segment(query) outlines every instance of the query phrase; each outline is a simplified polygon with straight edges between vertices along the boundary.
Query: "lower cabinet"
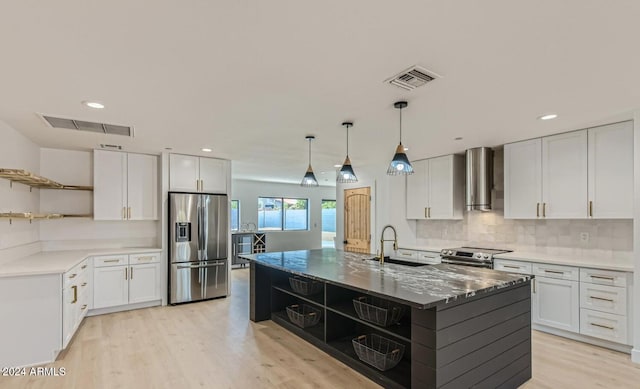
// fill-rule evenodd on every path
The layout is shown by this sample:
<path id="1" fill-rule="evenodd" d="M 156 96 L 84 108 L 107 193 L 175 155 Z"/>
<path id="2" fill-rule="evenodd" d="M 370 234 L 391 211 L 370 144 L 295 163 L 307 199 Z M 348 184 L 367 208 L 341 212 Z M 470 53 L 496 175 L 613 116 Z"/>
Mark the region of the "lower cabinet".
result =
<path id="1" fill-rule="evenodd" d="M 532 322 L 573 332 L 578 332 L 580 327 L 579 322 L 579 286 L 577 281 L 565 280 L 536 276 L 532 289 Z"/>
<path id="2" fill-rule="evenodd" d="M 89 309 L 92 289 L 90 280 L 91 278 L 90 260 L 86 259 L 63 275 L 63 286 L 62 299 L 63 303 L 62 322 L 63 335 L 62 340 L 62 349 L 66 348 Z"/>
<path id="3" fill-rule="evenodd" d="M 632 296 L 630 286 L 632 282 L 631 273 L 598 269 L 526 262 L 512 260 L 496 259 L 494 263 L 494 269 L 514 273 L 525 273 L 535 275 L 532 285 L 532 323 L 541 326 L 539 329 L 551 328 L 566 331 L 584 336 L 583 340 L 589 341 L 591 337 L 629 346 L 632 342 L 630 310 Z"/>
<path id="4" fill-rule="evenodd" d="M 94 258 L 94 296 L 93 309 L 99 309 L 152 301 L 161 300 L 160 283 L 160 276 L 161 272 L 160 257 L 159 253 L 147 253 L 145 254 L 137 254 L 114 256 L 103 256 Z"/>

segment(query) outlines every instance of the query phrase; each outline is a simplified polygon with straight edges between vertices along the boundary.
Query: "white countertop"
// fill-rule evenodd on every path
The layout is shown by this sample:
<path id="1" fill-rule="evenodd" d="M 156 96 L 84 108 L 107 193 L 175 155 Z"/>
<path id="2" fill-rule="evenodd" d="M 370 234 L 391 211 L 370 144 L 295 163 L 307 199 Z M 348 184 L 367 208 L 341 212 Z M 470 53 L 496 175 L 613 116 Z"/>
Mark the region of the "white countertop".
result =
<path id="1" fill-rule="evenodd" d="M 630 272 L 634 272 L 633 256 L 631 252 L 618 252 L 604 253 L 600 254 L 587 252 L 577 253 L 552 254 L 546 253 L 518 251 L 508 253 L 495 255 L 495 259 L 503 259 L 543 263 L 581 267 Z"/>
<path id="2" fill-rule="evenodd" d="M 117 249 L 101 249 L 81 250 L 59 251 L 49 251 L 41 252 L 0 264 L 0 277 L 27 276 L 31 275 L 54 274 L 63 274 L 88 257 L 102 255 L 130 254 L 156 252 L 162 252 L 161 248 L 119 248 Z"/>
<path id="3" fill-rule="evenodd" d="M 442 249 L 442 248 L 431 247 L 423 246 L 417 246 L 399 245 L 399 250 L 404 249 L 408 250 L 421 251 L 435 252 L 439 253 Z"/>

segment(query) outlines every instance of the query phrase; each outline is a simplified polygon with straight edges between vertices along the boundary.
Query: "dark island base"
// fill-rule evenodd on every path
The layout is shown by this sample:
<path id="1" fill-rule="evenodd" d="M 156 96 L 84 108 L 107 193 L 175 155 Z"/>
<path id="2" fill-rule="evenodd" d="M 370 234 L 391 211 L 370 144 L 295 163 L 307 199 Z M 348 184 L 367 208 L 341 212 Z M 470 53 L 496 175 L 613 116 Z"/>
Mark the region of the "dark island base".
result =
<path id="1" fill-rule="evenodd" d="M 381 327 L 360 319 L 353 308 L 352 299 L 363 294 L 344 285 L 324 283 L 322 292 L 313 296 L 298 295 L 289 286 L 290 273 L 251 262 L 250 317 L 252 321 L 272 320 L 386 388 L 516 388 L 531 378 L 531 344 L 530 281 L 492 292 L 423 310 L 406 306 L 407 312 L 399 324 L 388 327 Z M 359 335 L 372 333 L 380 335 L 405 345 L 404 357 L 396 367 L 383 372 L 359 360 L 350 341 Z M 322 320 L 314 327 L 302 329 L 290 322 L 286 313 L 286 306 L 294 304 L 308 304 L 322 310 Z"/>

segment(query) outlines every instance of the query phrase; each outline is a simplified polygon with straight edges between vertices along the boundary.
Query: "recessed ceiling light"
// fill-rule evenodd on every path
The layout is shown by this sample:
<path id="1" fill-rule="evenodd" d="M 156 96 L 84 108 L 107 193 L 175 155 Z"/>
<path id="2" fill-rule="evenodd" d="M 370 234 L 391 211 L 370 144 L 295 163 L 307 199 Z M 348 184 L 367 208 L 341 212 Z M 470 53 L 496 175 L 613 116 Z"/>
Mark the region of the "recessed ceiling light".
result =
<path id="1" fill-rule="evenodd" d="M 204 152 L 212 152 L 212 149 L 208 148 L 202 148 L 201 150 Z"/>
<path id="2" fill-rule="evenodd" d="M 458 141 L 463 139 L 463 137 L 455 137 L 454 140 Z"/>
<path id="3" fill-rule="evenodd" d="M 540 120 L 549 120 L 557 118 L 558 115 L 556 114 L 546 114 L 539 117 L 537 118 Z"/>
<path id="4" fill-rule="evenodd" d="M 97 109 L 101 109 L 105 108 L 104 104 L 94 101 L 83 101 L 82 104 L 91 108 Z"/>

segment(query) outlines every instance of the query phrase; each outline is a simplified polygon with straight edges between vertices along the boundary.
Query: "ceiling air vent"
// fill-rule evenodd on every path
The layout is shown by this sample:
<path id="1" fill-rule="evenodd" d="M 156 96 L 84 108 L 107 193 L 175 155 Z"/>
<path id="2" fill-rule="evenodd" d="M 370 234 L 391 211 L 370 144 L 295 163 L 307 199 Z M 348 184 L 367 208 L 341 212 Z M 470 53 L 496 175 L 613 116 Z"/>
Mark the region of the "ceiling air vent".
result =
<path id="1" fill-rule="evenodd" d="M 441 77 L 433 72 L 418 66 L 413 66 L 390 78 L 384 81 L 390 84 L 397 86 L 406 90 L 412 90 L 421 86 L 435 79 Z"/>
<path id="2" fill-rule="evenodd" d="M 53 128 L 60 128 L 91 132 L 112 135 L 119 135 L 133 137 L 133 128 L 129 126 L 123 126 L 103 123 L 91 122 L 79 120 L 55 117 L 42 115 L 43 119 Z"/>

